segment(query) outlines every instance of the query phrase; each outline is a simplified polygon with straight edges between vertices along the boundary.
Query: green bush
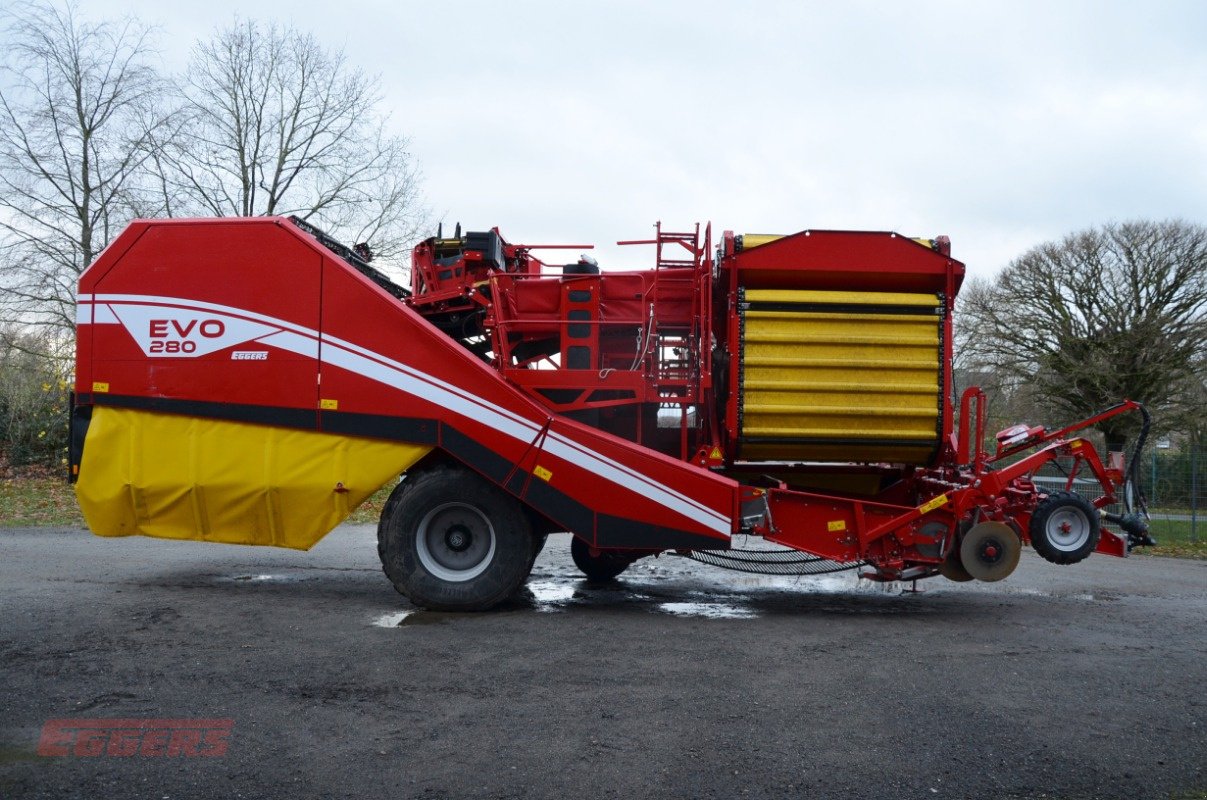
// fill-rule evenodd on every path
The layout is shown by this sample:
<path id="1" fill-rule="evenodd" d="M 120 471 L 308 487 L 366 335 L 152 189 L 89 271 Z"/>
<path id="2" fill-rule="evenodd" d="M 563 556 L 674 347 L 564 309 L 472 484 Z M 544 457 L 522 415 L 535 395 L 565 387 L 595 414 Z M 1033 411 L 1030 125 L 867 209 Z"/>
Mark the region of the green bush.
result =
<path id="1" fill-rule="evenodd" d="M 70 378 L 70 363 L 56 356 L 52 342 L 32 334 L 0 336 L 0 455 L 12 466 L 57 466 L 65 464 L 67 455 Z"/>

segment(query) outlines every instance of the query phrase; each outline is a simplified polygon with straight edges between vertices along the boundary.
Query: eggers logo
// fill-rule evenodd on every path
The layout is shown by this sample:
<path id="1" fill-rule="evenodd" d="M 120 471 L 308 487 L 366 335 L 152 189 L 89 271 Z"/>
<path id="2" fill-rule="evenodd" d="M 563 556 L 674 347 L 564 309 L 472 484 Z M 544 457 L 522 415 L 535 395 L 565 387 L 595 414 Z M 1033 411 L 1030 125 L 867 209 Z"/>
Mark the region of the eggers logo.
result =
<path id="1" fill-rule="evenodd" d="M 280 334 L 282 329 L 235 316 L 204 310 L 158 306 L 114 304 L 111 311 L 149 357 L 193 358 Z M 264 360 L 258 357 L 250 360 Z"/>
<path id="2" fill-rule="evenodd" d="M 175 319 L 151 319 L 149 323 L 150 353 L 194 353 L 197 349 L 197 342 L 189 337 L 193 335 L 210 339 L 219 339 L 225 334 L 226 326 L 220 319 L 207 319 L 199 321 L 194 319 L 183 322 Z"/>
<path id="3" fill-rule="evenodd" d="M 218 757 L 226 754 L 233 725 L 233 719 L 54 719 L 46 722 L 38 744 L 37 754 L 44 757 L 130 757 L 134 756 L 157 757 Z"/>

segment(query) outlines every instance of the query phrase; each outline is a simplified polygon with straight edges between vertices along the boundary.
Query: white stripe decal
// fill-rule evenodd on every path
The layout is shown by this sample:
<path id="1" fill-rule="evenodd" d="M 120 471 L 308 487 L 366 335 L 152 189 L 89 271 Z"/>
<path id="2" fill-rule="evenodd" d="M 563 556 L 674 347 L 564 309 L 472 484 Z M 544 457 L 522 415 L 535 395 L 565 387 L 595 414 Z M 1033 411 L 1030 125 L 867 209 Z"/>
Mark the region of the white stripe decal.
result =
<path id="1" fill-rule="evenodd" d="M 586 448 L 582 444 L 555 432 L 551 432 L 549 438 L 580 453 L 596 460 L 602 465 L 632 479 L 640 482 L 649 481 L 648 477 L 633 469 Z M 661 489 L 681 501 L 688 504 L 697 509 L 723 520 L 726 526 L 726 533 L 729 529 L 729 517 L 719 513 L 695 500 L 664 485 L 658 484 Z"/>
<path id="2" fill-rule="evenodd" d="M 196 311 L 211 311 L 274 326 L 282 330 L 259 337 L 258 342 L 312 358 L 318 358 L 321 340 L 321 362 L 344 369 L 440 406 L 468 419 L 482 423 L 525 444 L 529 444 L 540 430 L 540 426 L 506 409 L 494 405 L 458 387 L 353 343 L 282 320 L 242 309 L 207 302 L 152 296 L 115 294 L 111 295 L 80 295 L 76 319 L 83 324 L 90 322 L 88 312 L 95 308 L 96 322 L 118 321 L 106 303 L 147 307 L 174 307 Z M 585 446 L 560 434 L 549 433 L 544 448 L 553 455 L 580 466 L 615 484 L 647 498 L 712 530 L 728 535 L 732 527 L 729 517 Z"/>
<path id="3" fill-rule="evenodd" d="M 324 334 L 323 339 L 325 344 L 323 361 L 352 371 L 454 410 L 465 416 L 470 416 L 460 409 L 466 401 L 471 403 L 477 416 L 486 413 L 491 419 L 487 425 L 526 443 L 540 430 L 538 426 L 470 394 L 443 384 L 424 374 L 390 361 L 377 354 L 367 357 L 351 352 L 346 343 Z M 585 468 L 611 481 L 724 533 L 730 530 L 729 518 L 663 485 L 651 482 L 649 478 L 557 433 L 550 433 L 546 440 L 545 449 L 555 455 Z M 421 380 L 409 381 L 393 376 L 389 372 L 411 373 Z M 696 512 L 702 512 L 714 518 L 721 526 L 712 526 Z M 663 497 L 653 497 L 644 490 L 648 486 L 657 487 Z M 336 360 L 329 357 L 331 351 L 347 353 Z M 421 381 L 430 381 L 439 385 L 425 387 Z M 337 347 L 330 347 L 336 342 L 341 342 Z"/>
<path id="4" fill-rule="evenodd" d="M 322 341 L 326 344 L 332 344 L 349 351 L 358 354 L 379 364 L 425 382 L 431 383 L 468 401 L 492 412 L 501 415 L 535 433 L 539 432 L 540 426 L 510 411 L 487 402 L 476 395 L 404 364 L 349 342 L 327 334 L 322 334 Z M 532 440 L 526 439 L 526 443 Z"/>
<path id="5" fill-rule="evenodd" d="M 330 345 L 323 348 L 323 362 L 342 368 L 418 397 L 469 419 L 481 422 L 494 429 L 525 443 L 529 443 L 539 429 L 533 424 L 521 425 L 501 414 L 487 404 L 472 402 L 433 383 L 417 379 L 345 349 Z"/>
<path id="6" fill-rule="evenodd" d="M 315 339 L 287 331 L 278 331 L 253 340 L 261 344 L 269 345 L 307 357 L 317 359 L 319 355 L 319 343 Z"/>

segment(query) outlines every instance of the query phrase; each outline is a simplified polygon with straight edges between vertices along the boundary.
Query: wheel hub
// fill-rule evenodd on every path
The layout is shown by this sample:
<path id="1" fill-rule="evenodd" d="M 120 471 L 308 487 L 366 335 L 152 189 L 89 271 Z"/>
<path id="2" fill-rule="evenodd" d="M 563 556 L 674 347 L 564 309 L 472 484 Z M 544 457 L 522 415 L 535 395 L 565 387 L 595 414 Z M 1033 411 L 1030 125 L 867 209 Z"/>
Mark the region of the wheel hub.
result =
<path id="1" fill-rule="evenodd" d="M 455 552 L 462 552 L 469 548 L 472 542 L 472 533 L 460 526 L 456 526 L 448 531 L 445 536 L 445 541 L 448 548 Z"/>
<path id="2" fill-rule="evenodd" d="M 481 510 L 469 503 L 449 502 L 431 509 L 420 522 L 415 540 L 416 554 L 425 569 L 440 579 L 452 582 L 461 582 L 471 580 L 484 572 L 494 558 L 496 539 L 493 527 Z"/>
<path id="3" fill-rule="evenodd" d="M 1082 511 L 1074 506 L 1066 506 L 1055 511 L 1050 518 L 1048 526 L 1049 539 L 1056 548 L 1068 552 L 1078 549 L 1088 540 L 1092 532 L 1091 524 Z"/>

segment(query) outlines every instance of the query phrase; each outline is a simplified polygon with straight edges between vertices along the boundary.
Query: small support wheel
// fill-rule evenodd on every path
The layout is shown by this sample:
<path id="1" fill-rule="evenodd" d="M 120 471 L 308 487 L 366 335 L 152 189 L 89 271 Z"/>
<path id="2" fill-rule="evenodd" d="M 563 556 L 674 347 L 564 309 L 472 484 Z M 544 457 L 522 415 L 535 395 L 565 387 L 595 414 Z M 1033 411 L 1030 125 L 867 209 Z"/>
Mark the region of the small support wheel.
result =
<path id="1" fill-rule="evenodd" d="M 1009 525 L 995 521 L 986 521 L 975 525 L 967 531 L 960 546 L 960 561 L 966 571 L 975 579 L 985 582 L 997 582 L 1007 577 L 1016 569 L 1021 553 L 1021 539 Z"/>
<path id="2" fill-rule="evenodd" d="M 1044 558 L 1052 563 L 1065 565 L 1080 562 L 1090 555 L 1097 547 L 1101 534 L 1099 512 L 1089 501 L 1074 492 L 1060 491 L 1051 494 L 1039 503 L 1032 515 L 1029 530 L 1032 547 Z"/>
<path id="3" fill-rule="evenodd" d="M 620 553 L 609 551 L 597 551 L 598 555 L 591 555 L 591 546 L 576 536 L 571 541 L 571 554 L 575 564 L 579 569 L 589 580 L 601 582 L 613 580 L 627 569 L 633 562 L 633 558 Z"/>
<path id="4" fill-rule="evenodd" d="M 378 528 L 379 553 L 385 573 L 397 590 L 421 608 L 445 611 L 474 611 L 490 609 L 514 593 L 528 576 L 537 549 L 529 520 L 516 500 L 468 469 L 444 465 L 407 475 L 387 500 Z"/>

